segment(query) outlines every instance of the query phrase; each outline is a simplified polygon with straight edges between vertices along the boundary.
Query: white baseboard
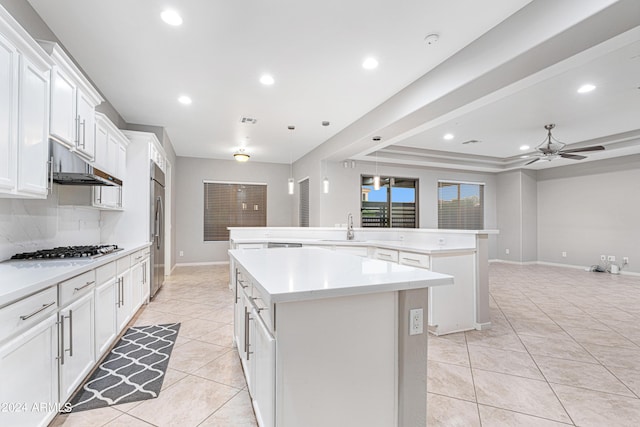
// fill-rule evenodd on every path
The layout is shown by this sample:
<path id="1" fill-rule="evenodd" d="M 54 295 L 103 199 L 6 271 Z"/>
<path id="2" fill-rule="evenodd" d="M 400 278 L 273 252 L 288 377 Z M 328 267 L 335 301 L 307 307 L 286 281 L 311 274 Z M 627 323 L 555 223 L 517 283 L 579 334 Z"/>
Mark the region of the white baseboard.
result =
<path id="1" fill-rule="evenodd" d="M 585 271 L 592 266 L 576 265 L 539 261 L 521 262 L 506 260 L 497 259 L 489 260 L 489 263 L 501 263 L 517 265 L 542 265 L 558 267 L 577 269 Z M 621 270 L 619 275 L 633 276 L 640 277 L 640 273 Z"/>
<path id="2" fill-rule="evenodd" d="M 492 328 L 492 326 L 491 322 L 477 323 L 477 321 L 474 325 L 476 330 L 488 330 Z"/>
<path id="3" fill-rule="evenodd" d="M 227 265 L 230 263 L 227 261 L 220 261 L 216 262 L 207 262 L 187 263 L 178 263 L 174 266 L 184 267 L 182 266 L 197 266 L 218 265 Z"/>
<path id="4" fill-rule="evenodd" d="M 534 265 L 539 263 L 536 261 L 530 261 L 524 262 L 507 260 L 497 259 L 492 259 L 494 260 L 489 260 L 489 263 L 503 263 L 517 265 Z"/>

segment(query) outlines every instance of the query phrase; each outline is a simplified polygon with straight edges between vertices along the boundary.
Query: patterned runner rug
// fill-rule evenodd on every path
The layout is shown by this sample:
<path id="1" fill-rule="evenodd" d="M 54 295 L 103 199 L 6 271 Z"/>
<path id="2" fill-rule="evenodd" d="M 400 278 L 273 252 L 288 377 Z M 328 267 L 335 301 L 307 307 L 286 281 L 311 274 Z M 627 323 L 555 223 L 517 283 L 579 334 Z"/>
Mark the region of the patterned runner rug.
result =
<path id="1" fill-rule="evenodd" d="M 159 325 L 130 327 L 116 344 L 105 359 L 70 400 L 72 407 L 71 412 L 75 412 L 118 404 L 154 398 L 159 395 L 173 346 L 177 337 L 180 323 Z"/>

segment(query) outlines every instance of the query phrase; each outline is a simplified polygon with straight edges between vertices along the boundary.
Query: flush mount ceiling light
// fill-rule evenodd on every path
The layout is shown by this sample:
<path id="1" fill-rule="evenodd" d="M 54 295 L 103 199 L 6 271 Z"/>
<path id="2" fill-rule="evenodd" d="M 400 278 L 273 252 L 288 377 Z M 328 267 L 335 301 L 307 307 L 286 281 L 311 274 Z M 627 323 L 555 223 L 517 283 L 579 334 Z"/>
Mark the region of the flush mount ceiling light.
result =
<path id="1" fill-rule="evenodd" d="M 362 64 L 362 66 L 364 69 L 371 70 L 377 68 L 379 64 L 377 60 L 375 58 L 371 57 L 367 58 L 366 58 Z"/>
<path id="2" fill-rule="evenodd" d="M 265 74 L 260 77 L 260 83 L 267 86 L 273 85 L 275 82 L 274 78 L 270 75 L 269 74 Z"/>
<path id="3" fill-rule="evenodd" d="M 183 21 L 180 15 L 174 10 L 165 10 L 160 15 L 162 20 L 169 25 L 173 26 L 177 26 L 182 25 Z"/>
<path id="4" fill-rule="evenodd" d="M 178 101 L 182 104 L 186 105 L 190 105 L 192 103 L 192 99 L 189 96 L 183 95 L 178 98 Z"/>
<path id="5" fill-rule="evenodd" d="M 578 88 L 577 92 L 583 94 L 583 93 L 587 93 L 593 91 L 596 87 L 595 85 L 591 84 L 584 84 Z"/>
<path id="6" fill-rule="evenodd" d="M 250 156 L 245 152 L 244 148 L 240 148 L 237 152 L 233 154 L 234 157 L 236 161 L 241 162 L 246 162 L 249 160 Z"/>
<path id="7" fill-rule="evenodd" d="M 518 148 L 522 151 L 525 151 L 531 148 L 530 147 L 529 145 L 523 145 Z"/>
<path id="8" fill-rule="evenodd" d="M 443 139 L 447 140 L 451 140 L 454 139 L 454 135 L 450 133 L 448 133 L 443 136 Z"/>

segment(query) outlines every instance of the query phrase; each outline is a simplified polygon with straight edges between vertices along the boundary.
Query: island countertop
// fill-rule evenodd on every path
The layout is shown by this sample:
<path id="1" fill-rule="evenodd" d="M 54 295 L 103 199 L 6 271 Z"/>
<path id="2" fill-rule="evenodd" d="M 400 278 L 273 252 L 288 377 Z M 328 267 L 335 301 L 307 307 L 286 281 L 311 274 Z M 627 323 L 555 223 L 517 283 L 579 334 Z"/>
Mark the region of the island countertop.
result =
<path id="1" fill-rule="evenodd" d="M 230 257 L 243 267 L 272 303 L 296 301 L 371 293 L 424 288 L 434 286 L 453 284 L 453 276 L 432 272 L 428 270 L 372 259 L 310 247 L 297 248 L 257 249 L 245 250 L 239 249 L 229 250 Z"/>

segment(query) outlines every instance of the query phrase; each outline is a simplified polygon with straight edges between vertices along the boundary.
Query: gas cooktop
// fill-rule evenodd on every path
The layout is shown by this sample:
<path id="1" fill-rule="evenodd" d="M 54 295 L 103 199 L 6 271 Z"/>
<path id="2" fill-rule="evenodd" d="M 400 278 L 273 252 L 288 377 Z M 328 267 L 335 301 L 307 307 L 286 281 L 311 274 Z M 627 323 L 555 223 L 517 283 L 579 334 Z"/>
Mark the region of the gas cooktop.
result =
<path id="1" fill-rule="evenodd" d="M 10 258 L 16 260 L 32 260 L 53 259 L 76 258 L 94 258 L 122 250 L 124 250 L 116 245 L 87 245 L 85 246 L 71 246 L 40 250 L 33 252 L 27 252 L 14 255 Z"/>

